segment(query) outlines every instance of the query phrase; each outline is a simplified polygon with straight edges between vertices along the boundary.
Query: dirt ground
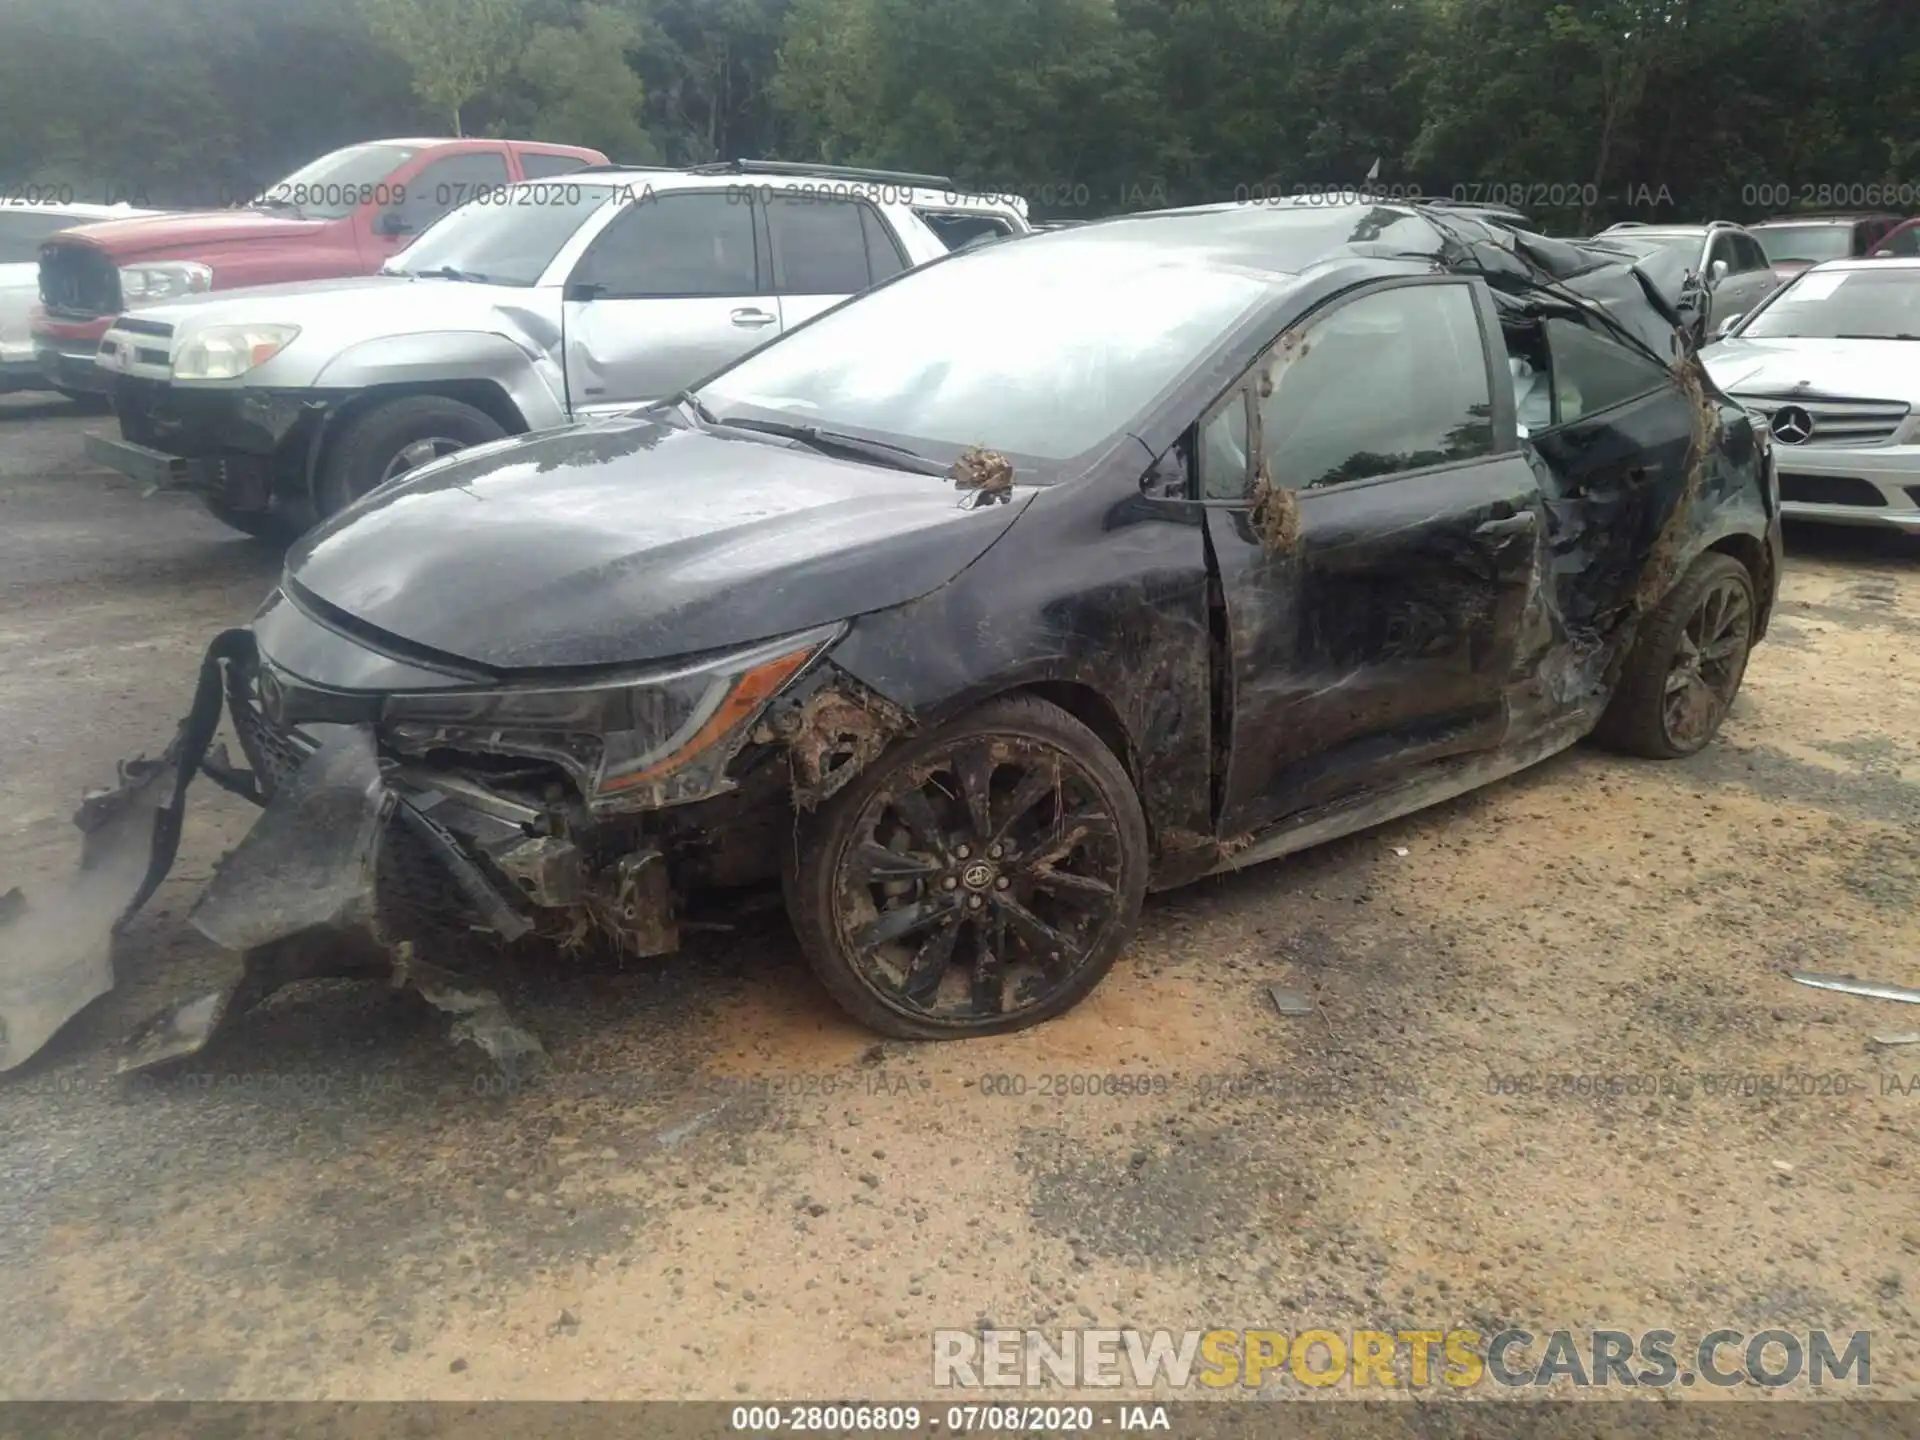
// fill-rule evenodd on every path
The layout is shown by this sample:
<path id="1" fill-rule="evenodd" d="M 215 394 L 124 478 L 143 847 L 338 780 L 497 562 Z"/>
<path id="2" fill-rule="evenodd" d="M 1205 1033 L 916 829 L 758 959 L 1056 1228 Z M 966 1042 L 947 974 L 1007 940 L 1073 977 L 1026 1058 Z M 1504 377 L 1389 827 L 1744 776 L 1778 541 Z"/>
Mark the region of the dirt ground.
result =
<path id="1" fill-rule="evenodd" d="M 0 1386 L 5 1398 L 503 1398 L 927 1396 L 936 1327 L 1528 1328 L 1872 1330 L 1875 1393 L 1920 1397 L 1920 1208 L 1914 1201 L 1920 1050 L 1874 1047 L 1873 1034 L 1920 1028 L 1920 1009 L 1795 987 L 1786 969 L 1838 971 L 1920 986 L 1920 548 L 1843 533 L 1798 537 L 1780 612 L 1721 742 L 1687 764 L 1634 763 L 1583 748 L 1509 782 L 1357 838 L 1151 901 L 1139 939 L 1090 1003 L 1037 1033 L 939 1048 L 874 1042 L 823 997 L 774 914 L 667 961 L 507 976 L 508 998 L 556 1060 L 541 1089 L 508 1094 L 475 1050 L 448 1046 L 446 1017 L 369 985 L 290 991 L 176 1079 L 116 1081 L 117 1037 L 209 959 L 179 917 L 247 813 L 211 790 L 195 805 L 180 866 L 117 956 L 122 985 L 0 1089 Z M 0 401 L 0 887 L 48 885 L 74 863 L 73 805 L 124 756 L 165 744 L 212 629 L 245 621 L 274 576 L 275 558 L 194 510 L 87 467 L 69 408 Z M 1284 1019 L 1264 995 L 1275 982 L 1312 991 L 1319 1014 Z"/>

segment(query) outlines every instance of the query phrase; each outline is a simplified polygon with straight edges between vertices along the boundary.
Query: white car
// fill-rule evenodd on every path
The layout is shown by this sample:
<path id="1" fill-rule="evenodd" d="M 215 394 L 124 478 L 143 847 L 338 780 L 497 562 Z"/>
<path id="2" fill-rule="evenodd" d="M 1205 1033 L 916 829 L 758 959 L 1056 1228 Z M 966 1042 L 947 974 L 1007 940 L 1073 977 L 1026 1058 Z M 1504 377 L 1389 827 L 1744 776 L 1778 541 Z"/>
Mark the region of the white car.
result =
<path id="1" fill-rule="evenodd" d="M 1828 261 L 1803 271 L 1702 353 L 1702 358 L 1717 386 L 1750 411 L 1766 416 L 1775 438 L 1783 516 L 1920 532 L 1920 315 L 1920 258 L 1883 258 Z"/>
<path id="2" fill-rule="evenodd" d="M 87 224 L 154 213 L 122 204 L 112 206 L 77 203 L 47 203 L 0 200 L 0 393 L 49 388 L 36 360 L 29 324 L 31 310 L 39 299 L 39 246 L 56 232 Z"/>

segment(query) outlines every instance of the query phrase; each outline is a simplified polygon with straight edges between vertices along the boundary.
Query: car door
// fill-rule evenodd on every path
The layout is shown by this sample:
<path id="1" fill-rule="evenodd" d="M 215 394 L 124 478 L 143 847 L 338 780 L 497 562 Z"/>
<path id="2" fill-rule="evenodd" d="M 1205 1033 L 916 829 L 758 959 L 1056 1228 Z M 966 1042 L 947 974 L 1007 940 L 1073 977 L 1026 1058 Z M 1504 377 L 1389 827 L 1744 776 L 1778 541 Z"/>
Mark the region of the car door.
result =
<path id="1" fill-rule="evenodd" d="M 906 261 L 890 231 L 873 206 L 862 200 L 803 191 L 762 191 L 770 239 L 774 279 L 780 305 L 782 328 L 792 327 L 906 267 Z"/>
<path id="2" fill-rule="evenodd" d="M 1244 834 L 1341 795 L 1394 782 L 1430 760 L 1499 746 L 1507 731 L 1505 691 L 1516 669 L 1523 613 L 1535 575 L 1542 511 L 1535 475 L 1514 437 L 1514 408 L 1491 300 L 1478 281 L 1451 277 L 1390 282 L 1338 299 L 1289 332 L 1202 422 L 1198 448 L 1199 484 L 1226 617 L 1229 737 L 1222 795 L 1222 834 Z"/>
<path id="3" fill-rule="evenodd" d="M 1578 636 L 1606 636 L 1626 612 L 1643 564 L 1684 490 L 1695 412 L 1668 369 L 1595 324 L 1569 311 L 1536 321 L 1522 353 L 1539 364 L 1544 354 L 1551 413 L 1526 441 L 1541 463 L 1552 595 L 1563 631 Z"/>
<path id="4" fill-rule="evenodd" d="M 1715 304 L 1715 325 L 1724 324 L 1728 319 L 1751 312 L 1776 288 L 1777 281 L 1763 249 L 1754 238 L 1746 234 L 1737 233 L 1726 237 L 1731 242 L 1734 258 L 1733 268 L 1723 282 Z"/>
<path id="5" fill-rule="evenodd" d="M 650 186 L 598 235 L 579 260 L 566 286 L 563 314 L 569 404 L 576 415 L 616 411 L 673 393 L 780 333 L 779 305 L 758 241 L 754 198 L 743 189 L 656 192 Z"/>

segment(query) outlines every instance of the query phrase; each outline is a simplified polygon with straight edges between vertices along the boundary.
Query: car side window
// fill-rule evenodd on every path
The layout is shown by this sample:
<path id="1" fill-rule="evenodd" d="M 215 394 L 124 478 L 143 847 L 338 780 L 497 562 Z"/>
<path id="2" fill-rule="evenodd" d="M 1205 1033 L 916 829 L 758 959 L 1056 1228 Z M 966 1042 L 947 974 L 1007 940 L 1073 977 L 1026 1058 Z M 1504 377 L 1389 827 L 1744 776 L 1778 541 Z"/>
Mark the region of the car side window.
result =
<path id="1" fill-rule="evenodd" d="M 571 173 L 586 168 L 589 162 L 577 156 L 548 152 L 521 150 L 519 154 L 523 175 L 528 181 Z"/>
<path id="2" fill-rule="evenodd" d="M 1732 235 L 1722 232 L 1715 237 L 1709 249 L 1707 264 L 1709 272 L 1716 263 L 1725 262 L 1729 271 L 1737 271 L 1740 267 L 1734 248 Z"/>
<path id="3" fill-rule="evenodd" d="M 891 228 L 872 207 L 861 204 L 858 208 L 866 243 L 870 283 L 877 284 L 909 268 L 898 241 Z"/>
<path id="4" fill-rule="evenodd" d="M 494 150 L 453 155 L 431 162 L 405 184 L 406 196 L 398 211 L 407 235 L 416 235 L 456 207 L 493 193 L 510 182 L 504 155 Z"/>
<path id="5" fill-rule="evenodd" d="M 776 287 L 779 293 L 795 295 L 849 295 L 866 289 L 871 281 L 861 214 L 865 207 L 856 201 L 777 193 L 767 198 L 767 212 L 774 256 Z"/>
<path id="6" fill-rule="evenodd" d="M 1554 424 L 1562 425 L 1663 388 L 1670 380 L 1668 369 L 1590 325 L 1558 317 L 1546 320 L 1545 330 L 1553 377 Z"/>
<path id="7" fill-rule="evenodd" d="M 1244 500 L 1250 492 L 1252 477 L 1249 461 L 1250 445 L 1250 426 L 1246 392 L 1237 388 L 1199 426 L 1198 467 L 1199 493 L 1203 500 L 1232 501 Z"/>
<path id="8" fill-rule="evenodd" d="M 1494 438 L 1485 345 L 1473 290 L 1464 282 L 1397 286 L 1360 296 L 1283 338 L 1258 369 L 1261 453 L 1274 484 L 1287 488 L 1319 488 L 1491 455 Z"/>
<path id="9" fill-rule="evenodd" d="M 1756 241 L 1751 237 L 1744 234 L 1732 237 L 1735 249 L 1736 262 L 1733 268 L 1738 272 L 1754 272 L 1767 269 L 1768 265 L 1764 252 Z"/>
<path id="10" fill-rule="evenodd" d="M 949 250 L 956 250 L 985 239 L 1003 238 L 1012 233 L 1012 226 L 1001 217 L 951 212 L 923 212 L 917 212 Z"/>
<path id="11" fill-rule="evenodd" d="M 650 195 L 634 202 L 596 238 L 573 272 L 571 286 L 592 286 L 596 299 L 651 298 L 740 297 L 759 293 L 751 206 L 719 191 Z"/>
<path id="12" fill-rule="evenodd" d="M 81 219 L 64 215 L 36 213 L 0 214 L 0 264 L 33 264 L 38 262 L 40 243 L 55 233 L 87 222 Z"/>

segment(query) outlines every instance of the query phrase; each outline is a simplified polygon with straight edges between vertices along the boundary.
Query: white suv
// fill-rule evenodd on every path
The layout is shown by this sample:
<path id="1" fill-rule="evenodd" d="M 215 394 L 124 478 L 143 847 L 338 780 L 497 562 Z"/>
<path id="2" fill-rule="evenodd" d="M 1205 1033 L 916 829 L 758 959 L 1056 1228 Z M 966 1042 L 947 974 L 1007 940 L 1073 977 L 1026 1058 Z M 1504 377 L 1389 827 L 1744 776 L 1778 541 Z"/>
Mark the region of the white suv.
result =
<path id="1" fill-rule="evenodd" d="M 209 293 L 123 315 L 102 340 L 97 361 L 112 381 L 122 438 L 88 437 L 92 457 L 157 487 L 195 492 L 224 521 L 251 534 L 286 539 L 407 469 L 474 444 L 634 407 L 670 395 L 852 295 L 980 237 L 980 226 L 1026 231 L 1025 206 L 1006 197 L 964 195 L 942 176 L 732 161 L 691 170 L 603 167 L 480 194 L 436 223 L 377 275 Z"/>

